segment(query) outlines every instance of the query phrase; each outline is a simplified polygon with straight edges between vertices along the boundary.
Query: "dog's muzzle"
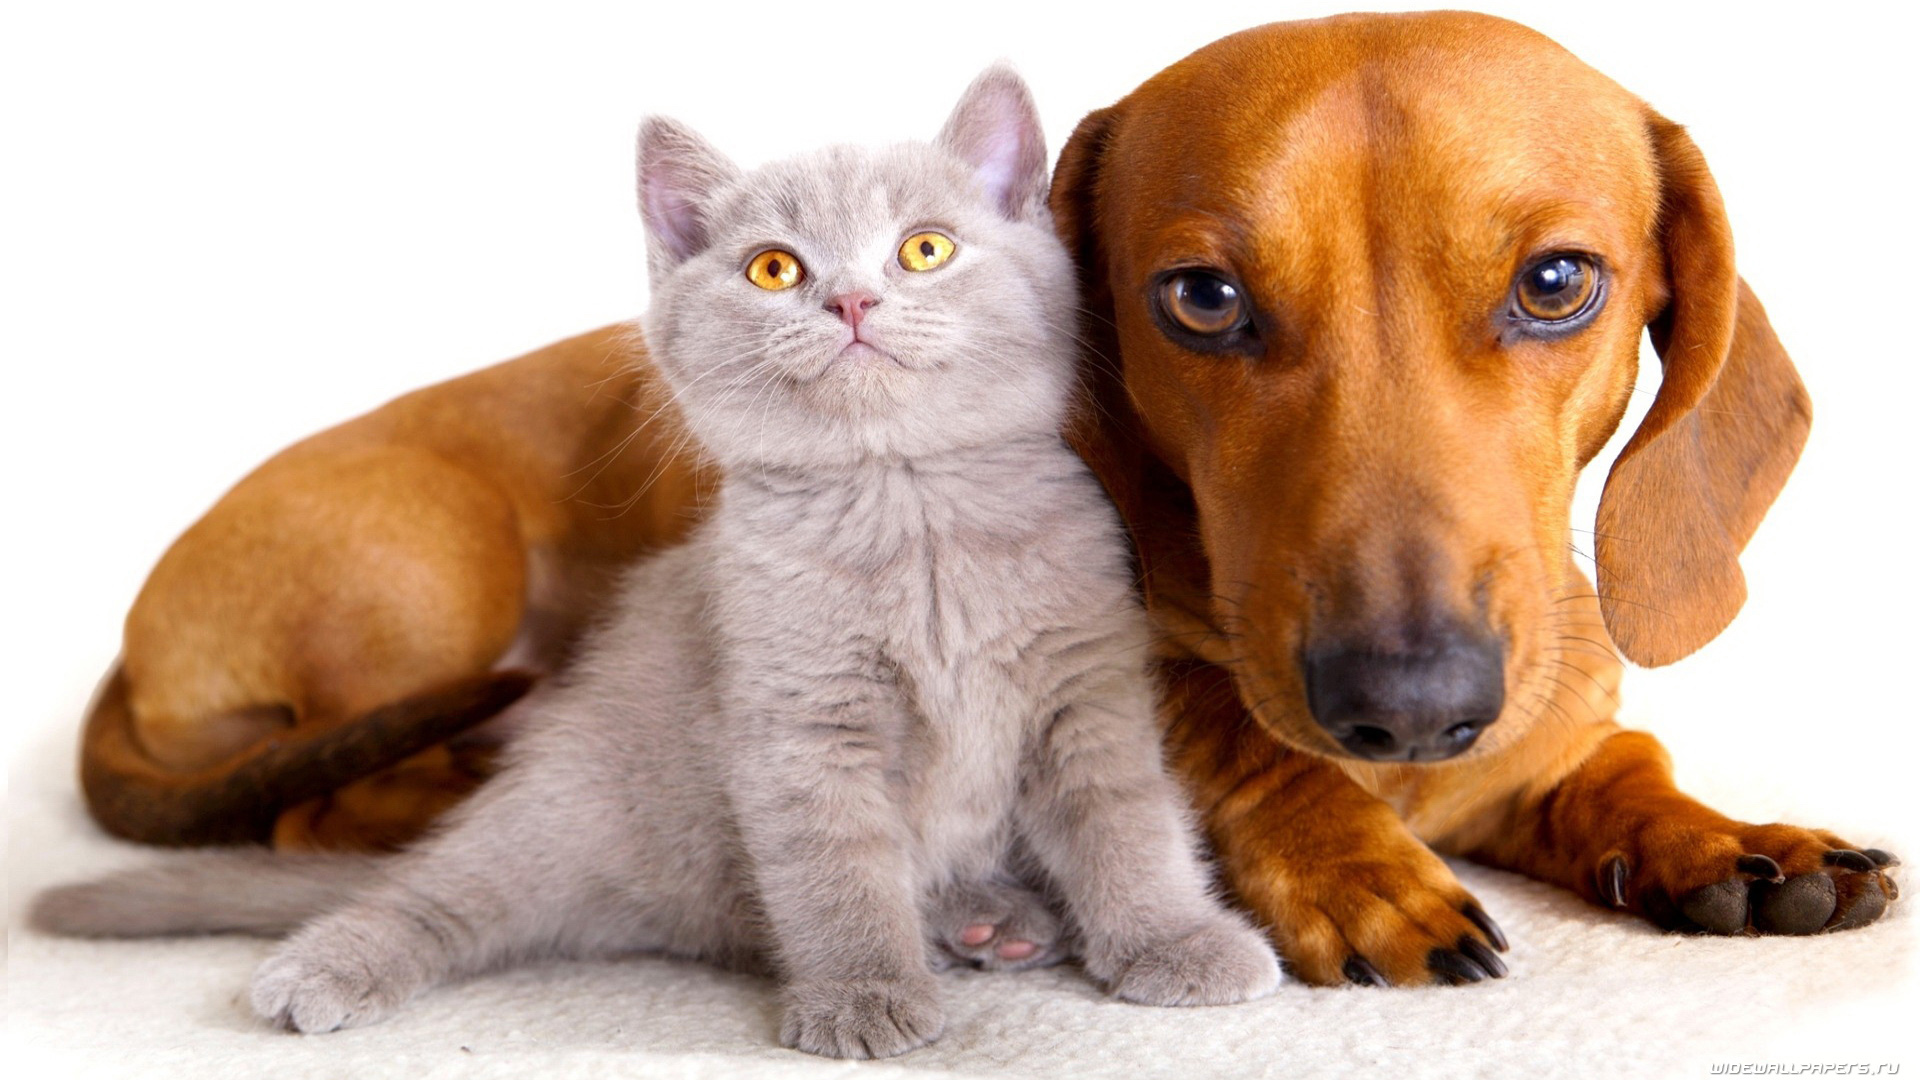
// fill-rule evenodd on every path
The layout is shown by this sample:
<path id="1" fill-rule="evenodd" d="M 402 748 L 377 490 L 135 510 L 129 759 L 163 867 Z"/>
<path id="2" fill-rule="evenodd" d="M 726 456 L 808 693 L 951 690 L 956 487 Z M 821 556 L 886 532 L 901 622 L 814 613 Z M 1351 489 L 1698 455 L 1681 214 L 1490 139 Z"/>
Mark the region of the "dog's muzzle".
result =
<path id="1" fill-rule="evenodd" d="M 1353 756 L 1375 761 L 1439 761 L 1464 753 L 1497 718 L 1504 704 L 1504 649 L 1494 637 L 1461 626 L 1426 635 L 1421 649 L 1382 650 L 1362 641 L 1340 641 L 1308 649 L 1302 660 L 1309 708 L 1316 722 Z"/>

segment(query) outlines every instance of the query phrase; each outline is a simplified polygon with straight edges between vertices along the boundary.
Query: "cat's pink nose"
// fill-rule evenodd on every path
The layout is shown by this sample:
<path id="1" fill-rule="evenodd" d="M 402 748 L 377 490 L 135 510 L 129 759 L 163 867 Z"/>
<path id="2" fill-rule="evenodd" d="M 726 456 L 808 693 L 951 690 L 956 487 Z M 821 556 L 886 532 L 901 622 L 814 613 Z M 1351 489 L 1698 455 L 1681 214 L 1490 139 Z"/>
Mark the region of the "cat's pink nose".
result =
<path id="1" fill-rule="evenodd" d="M 857 333 L 867 311 L 879 303 L 879 299 L 867 290 L 857 290 L 835 296 L 826 301 L 824 308 L 840 317 L 845 323 Z"/>

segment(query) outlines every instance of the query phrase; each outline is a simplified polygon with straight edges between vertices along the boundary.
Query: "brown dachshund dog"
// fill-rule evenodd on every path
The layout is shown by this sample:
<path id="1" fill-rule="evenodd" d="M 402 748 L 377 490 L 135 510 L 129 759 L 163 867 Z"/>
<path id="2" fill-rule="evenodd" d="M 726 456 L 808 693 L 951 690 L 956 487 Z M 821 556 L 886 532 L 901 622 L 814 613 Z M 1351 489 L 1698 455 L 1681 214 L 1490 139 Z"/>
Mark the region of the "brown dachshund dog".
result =
<path id="1" fill-rule="evenodd" d="M 1469 982 L 1503 974 L 1501 934 L 1434 851 L 1520 871 L 1675 929 L 1799 934 L 1872 922 L 1896 894 L 1888 856 L 1816 830 L 1732 821 L 1676 791 L 1660 744 L 1610 721 L 1622 654 L 1650 666 L 1678 660 L 1719 633 L 1745 599 L 1737 556 L 1798 458 L 1810 412 L 1796 373 L 1734 267 L 1730 234 L 1712 176 L 1686 133 L 1540 35 L 1488 16 L 1356 16 L 1254 29 L 1208 46 L 1081 123 L 1058 165 L 1052 206 L 1082 271 L 1090 317 L 1087 406 L 1071 437 L 1107 483 L 1136 537 L 1150 607 L 1165 633 L 1169 741 L 1238 897 L 1268 923 L 1294 972 L 1313 983 Z M 273 838 L 282 847 L 390 845 L 407 837 L 485 774 L 485 752 L 435 742 L 489 714 L 526 685 L 512 668 L 558 663 L 610 565 L 680 535 L 703 483 L 638 363 L 637 347 L 612 329 L 414 395 L 290 450 L 244 481 L 164 558 L 131 613 L 122 665 L 92 707 L 82 758 L 88 802 L 109 830 L 163 844 Z M 1663 358 L 1661 391 L 1609 476 L 1596 533 L 1597 590 L 1570 561 L 1573 481 L 1624 417 L 1644 327 Z"/>
<path id="2" fill-rule="evenodd" d="M 1746 597 L 1737 557 L 1799 456 L 1811 414 L 1800 380 L 1736 268 L 1722 201 L 1699 151 L 1680 128 L 1540 35 L 1497 18 L 1452 14 L 1347 17 L 1258 28 L 1211 44 L 1079 125 L 1056 170 L 1052 207 L 1081 267 L 1090 320 L 1093 402 L 1077 438 L 1134 528 L 1151 608 L 1183 656 L 1170 659 L 1169 741 L 1238 895 L 1269 922 L 1293 970 L 1313 983 L 1471 981 L 1503 974 L 1501 935 L 1433 850 L 1517 871 L 1676 929 L 1804 933 L 1872 922 L 1895 894 L 1886 856 L 1813 829 L 1734 822 L 1678 792 L 1659 743 L 1610 722 L 1622 655 L 1647 666 L 1683 658 L 1723 630 Z M 1597 590 L 1574 566 L 1568 514 L 1577 472 L 1605 445 L 1626 411 L 1645 327 L 1665 367 L 1658 396 L 1611 471 L 1596 523 Z"/>

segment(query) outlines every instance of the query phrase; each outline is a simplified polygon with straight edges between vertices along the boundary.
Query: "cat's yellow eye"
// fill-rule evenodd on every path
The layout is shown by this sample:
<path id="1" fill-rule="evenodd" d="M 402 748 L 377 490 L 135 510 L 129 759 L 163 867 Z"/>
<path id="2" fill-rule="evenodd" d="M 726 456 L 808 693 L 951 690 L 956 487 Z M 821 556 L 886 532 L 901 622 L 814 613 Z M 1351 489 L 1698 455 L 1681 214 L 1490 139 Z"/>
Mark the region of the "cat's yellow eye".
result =
<path id="1" fill-rule="evenodd" d="M 746 272 L 747 279 L 760 288 L 769 291 L 778 291 L 790 288 L 799 283 L 804 277 L 804 271 L 798 259 L 792 253 L 778 249 L 770 249 L 755 256 L 748 266 Z"/>
<path id="2" fill-rule="evenodd" d="M 955 244 L 950 238 L 938 232 L 928 231 L 915 234 L 906 239 L 899 250 L 899 260 L 902 267 L 910 271 L 925 271 L 934 269 L 946 263 L 955 252 Z"/>

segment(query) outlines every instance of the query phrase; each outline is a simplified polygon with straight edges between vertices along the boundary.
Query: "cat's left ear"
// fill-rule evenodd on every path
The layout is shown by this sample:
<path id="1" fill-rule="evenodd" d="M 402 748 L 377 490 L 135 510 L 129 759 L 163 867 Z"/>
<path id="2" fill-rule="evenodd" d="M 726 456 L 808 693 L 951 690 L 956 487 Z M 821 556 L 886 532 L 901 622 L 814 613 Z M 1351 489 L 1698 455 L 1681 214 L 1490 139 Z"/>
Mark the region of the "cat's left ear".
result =
<path id="1" fill-rule="evenodd" d="M 937 144 L 970 165 L 1000 211 L 1010 220 L 1046 222 L 1047 164 L 1044 130 L 1027 84 L 1009 67 L 997 64 L 978 77 L 963 95 L 937 138 Z"/>
<path id="2" fill-rule="evenodd" d="M 674 266 L 706 248 L 711 238 L 706 214 L 709 198 L 715 189 L 740 177 L 739 169 L 707 141 L 685 125 L 662 117 L 649 117 L 640 128 L 637 151 L 638 193 L 641 213 L 647 229 L 650 266 L 655 272 Z"/>

